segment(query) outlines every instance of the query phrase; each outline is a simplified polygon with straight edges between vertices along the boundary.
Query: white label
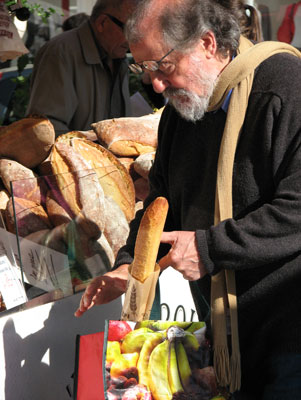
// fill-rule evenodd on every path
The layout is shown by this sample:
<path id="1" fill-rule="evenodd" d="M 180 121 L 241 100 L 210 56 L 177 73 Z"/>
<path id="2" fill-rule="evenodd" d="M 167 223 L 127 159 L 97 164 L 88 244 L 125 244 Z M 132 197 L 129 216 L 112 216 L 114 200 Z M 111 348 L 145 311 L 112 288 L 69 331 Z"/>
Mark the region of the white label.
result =
<path id="1" fill-rule="evenodd" d="M 0 291 L 2 295 L 7 309 L 10 309 L 26 302 L 27 298 L 23 287 L 15 272 L 15 268 L 13 268 L 7 256 L 3 255 L 0 258 Z"/>

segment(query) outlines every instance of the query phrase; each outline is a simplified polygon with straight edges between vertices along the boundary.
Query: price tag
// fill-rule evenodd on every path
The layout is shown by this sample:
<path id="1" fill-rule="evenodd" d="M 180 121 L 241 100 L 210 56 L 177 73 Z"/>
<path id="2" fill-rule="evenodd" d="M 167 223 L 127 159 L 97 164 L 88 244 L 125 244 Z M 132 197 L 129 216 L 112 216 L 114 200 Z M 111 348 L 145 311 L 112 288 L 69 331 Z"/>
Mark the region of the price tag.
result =
<path id="1" fill-rule="evenodd" d="M 7 256 L 3 255 L 0 258 L 0 291 L 2 295 L 7 309 L 10 309 L 26 302 L 27 302 L 27 299 L 25 291 L 21 283 L 16 274 L 15 270 L 12 266 Z"/>

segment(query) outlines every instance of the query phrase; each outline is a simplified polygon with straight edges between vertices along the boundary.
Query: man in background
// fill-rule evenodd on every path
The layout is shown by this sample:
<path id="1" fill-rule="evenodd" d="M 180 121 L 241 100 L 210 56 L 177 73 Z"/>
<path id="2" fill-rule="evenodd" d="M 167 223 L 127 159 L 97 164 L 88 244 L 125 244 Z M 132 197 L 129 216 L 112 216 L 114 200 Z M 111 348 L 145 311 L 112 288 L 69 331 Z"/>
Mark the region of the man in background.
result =
<path id="1" fill-rule="evenodd" d="M 128 45 L 122 30 L 136 0 L 98 0 L 94 6 L 89 21 L 83 23 L 78 28 L 67 31 L 53 38 L 41 48 L 36 57 L 32 76 L 30 97 L 27 114 L 41 114 L 47 116 L 53 124 L 57 135 L 74 130 L 84 131 L 91 129 L 91 123 L 105 119 L 122 117 L 131 115 L 127 65 L 126 56 Z"/>

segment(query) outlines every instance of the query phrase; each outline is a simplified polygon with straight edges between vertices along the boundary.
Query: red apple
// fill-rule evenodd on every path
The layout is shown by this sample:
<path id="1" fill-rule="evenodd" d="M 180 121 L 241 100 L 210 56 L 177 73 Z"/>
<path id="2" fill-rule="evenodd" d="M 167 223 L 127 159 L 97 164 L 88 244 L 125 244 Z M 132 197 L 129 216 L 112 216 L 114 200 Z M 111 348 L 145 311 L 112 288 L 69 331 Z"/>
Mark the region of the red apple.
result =
<path id="1" fill-rule="evenodd" d="M 121 341 L 127 333 L 129 333 L 132 329 L 129 324 L 125 321 L 117 321 L 111 320 L 109 321 L 108 340 L 111 341 Z"/>

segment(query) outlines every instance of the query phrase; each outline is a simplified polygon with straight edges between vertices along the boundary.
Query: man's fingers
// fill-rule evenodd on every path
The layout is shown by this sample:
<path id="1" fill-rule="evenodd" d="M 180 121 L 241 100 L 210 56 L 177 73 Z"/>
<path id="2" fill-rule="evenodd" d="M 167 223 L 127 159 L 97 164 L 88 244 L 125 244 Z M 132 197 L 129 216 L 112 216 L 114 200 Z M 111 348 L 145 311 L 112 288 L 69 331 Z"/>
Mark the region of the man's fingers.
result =
<path id="1" fill-rule="evenodd" d="M 176 240 L 176 236 L 175 232 L 163 232 L 161 236 L 161 240 L 160 238 L 161 243 L 168 243 L 172 245 L 175 241 Z"/>
<path id="2" fill-rule="evenodd" d="M 79 309 L 77 309 L 74 314 L 75 317 L 81 317 L 82 316 L 84 312 Z"/>

